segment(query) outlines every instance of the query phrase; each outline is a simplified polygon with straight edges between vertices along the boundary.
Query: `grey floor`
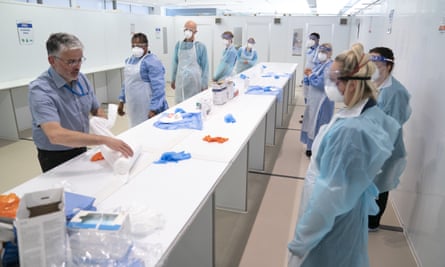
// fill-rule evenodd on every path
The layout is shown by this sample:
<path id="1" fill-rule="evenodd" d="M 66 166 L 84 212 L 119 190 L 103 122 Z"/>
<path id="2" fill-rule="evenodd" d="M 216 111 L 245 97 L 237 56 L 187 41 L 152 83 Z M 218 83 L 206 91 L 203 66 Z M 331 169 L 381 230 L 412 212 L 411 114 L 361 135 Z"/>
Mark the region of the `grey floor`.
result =
<path id="1" fill-rule="evenodd" d="M 286 246 L 293 235 L 304 176 L 309 160 L 304 154 L 305 148 L 299 141 L 301 125 L 299 121 L 304 109 L 301 87 L 296 87 L 296 98 L 289 113 L 286 118 L 285 127 L 276 130 L 276 145 L 266 147 L 265 171 L 250 171 L 248 175 L 248 213 L 237 213 L 221 210 L 216 211 L 215 239 L 216 267 L 277 267 L 286 266 L 287 251 Z M 383 223 L 389 230 L 382 229 L 377 232 L 369 234 L 369 251 L 371 267 L 392 267 L 396 266 L 411 267 L 417 266 L 403 233 L 396 231 L 400 224 L 390 203 L 383 218 Z M 35 147 L 31 140 L 29 131 L 24 131 L 21 135 L 23 139 L 15 141 L 0 140 L 0 192 L 4 192 L 25 181 L 40 174 L 40 169 L 37 161 Z M 117 118 L 116 126 L 111 130 L 116 134 L 126 130 L 129 124 L 126 116 Z M 174 92 L 167 85 L 167 94 L 168 102 L 172 105 Z"/>

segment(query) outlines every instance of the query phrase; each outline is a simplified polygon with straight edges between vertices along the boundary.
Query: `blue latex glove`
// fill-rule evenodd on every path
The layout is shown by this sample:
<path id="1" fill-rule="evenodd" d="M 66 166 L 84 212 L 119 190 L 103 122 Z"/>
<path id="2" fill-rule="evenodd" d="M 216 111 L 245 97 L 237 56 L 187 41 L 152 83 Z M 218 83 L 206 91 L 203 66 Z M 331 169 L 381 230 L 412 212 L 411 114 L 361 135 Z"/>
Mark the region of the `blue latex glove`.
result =
<path id="1" fill-rule="evenodd" d="M 305 85 L 309 85 L 310 83 L 310 81 L 308 77 L 306 75 L 303 80 L 303 82 Z"/>
<path id="2" fill-rule="evenodd" d="M 227 114 L 224 118 L 225 122 L 228 123 L 235 123 L 236 121 L 232 114 Z"/>
<path id="3" fill-rule="evenodd" d="M 244 74 L 240 74 L 240 78 L 244 80 L 245 79 L 250 78 L 248 76 Z"/>
<path id="4" fill-rule="evenodd" d="M 154 162 L 154 163 L 161 164 L 165 164 L 169 162 L 177 162 L 181 160 L 189 159 L 191 158 L 191 154 L 190 153 L 186 153 L 183 151 L 181 152 L 166 152 L 162 154 L 160 160 Z"/>
<path id="5" fill-rule="evenodd" d="M 180 108 L 176 108 L 175 111 L 175 113 L 186 113 L 186 111 L 184 109 Z"/>

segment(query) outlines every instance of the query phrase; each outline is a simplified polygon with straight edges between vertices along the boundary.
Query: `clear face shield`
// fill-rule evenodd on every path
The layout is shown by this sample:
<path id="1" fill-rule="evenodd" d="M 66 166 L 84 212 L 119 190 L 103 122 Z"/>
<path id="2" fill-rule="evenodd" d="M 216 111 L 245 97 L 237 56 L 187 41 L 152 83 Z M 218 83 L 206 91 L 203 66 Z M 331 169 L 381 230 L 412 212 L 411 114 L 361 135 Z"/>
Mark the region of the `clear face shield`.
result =
<path id="1" fill-rule="evenodd" d="M 370 56 L 370 60 L 375 63 L 377 62 L 381 62 L 386 64 L 388 62 L 393 62 L 391 63 L 395 62 L 391 59 L 378 55 L 373 55 L 371 54 Z"/>

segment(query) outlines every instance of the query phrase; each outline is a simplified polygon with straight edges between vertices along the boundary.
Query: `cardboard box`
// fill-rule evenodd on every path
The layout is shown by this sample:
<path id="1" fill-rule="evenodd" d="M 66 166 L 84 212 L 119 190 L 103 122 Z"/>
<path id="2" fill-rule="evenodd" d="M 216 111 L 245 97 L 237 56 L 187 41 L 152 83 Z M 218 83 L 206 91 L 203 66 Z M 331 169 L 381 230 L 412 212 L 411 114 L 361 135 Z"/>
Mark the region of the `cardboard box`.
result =
<path id="1" fill-rule="evenodd" d="M 15 223 L 19 250 L 20 266 L 24 267 L 33 266 L 31 267 L 63 266 L 66 262 L 66 220 L 64 210 L 64 193 L 63 188 L 58 188 L 24 194 L 20 202 Z"/>

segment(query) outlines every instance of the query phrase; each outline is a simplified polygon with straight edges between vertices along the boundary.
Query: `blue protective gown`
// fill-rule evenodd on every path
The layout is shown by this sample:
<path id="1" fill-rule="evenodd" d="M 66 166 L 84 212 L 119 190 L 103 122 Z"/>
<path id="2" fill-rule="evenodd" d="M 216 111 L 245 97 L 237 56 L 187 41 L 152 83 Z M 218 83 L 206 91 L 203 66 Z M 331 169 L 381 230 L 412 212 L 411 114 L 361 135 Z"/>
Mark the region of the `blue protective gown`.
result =
<path id="1" fill-rule="evenodd" d="M 237 57 L 238 57 L 236 65 L 236 72 L 239 73 L 243 72 L 245 70 L 250 68 L 256 64 L 258 59 L 257 51 L 253 49 L 252 48 L 249 52 L 246 47 L 240 47 L 238 51 Z"/>
<path id="2" fill-rule="evenodd" d="M 325 72 L 329 71 L 330 67 L 332 64 L 332 60 L 328 60 L 315 66 L 311 75 L 304 78 L 304 84 L 310 87 L 309 88 L 306 98 L 307 102 L 306 103 L 302 126 L 301 134 L 300 138 L 301 142 L 307 145 L 307 150 L 312 150 L 312 143 L 319 130 L 320 126 L 328 123 L 331 119 L 333 115 L 335 106 L 334 102 L 329 100 L 324 90 L 324 82 Z"/>
<path id="3" fill-rule="evenodd" d="M 150 111 L 154 111 L 159 114 L 169 108 L 165 96 L 165 69 L 162 63 L 154 54 L 149 53 L 141 58 L 131 57 L 125 60 L 126 65 L 124 71 L 125 76 L 119 100 L 127 104 L 127 110 L 130 121 L 130 126 L 133 127 L 148 119 L 148 115 Z"/>
<path id="4" fill-rule="evenodd" d="M 313 69 L 315 66 L 319 64 L 318 55 L 318 51 L 319 45 L 315 45 L 317 46 L 310 47 L 307 49 L 306 54 L 306 61 L 305 68 L 308 68 Z"/>
<path id="5" fill-rule="evenodd" d="M 368 214 L 374 214 L 379 210 L 374 201 L 379 192 L 373 181 L 385 161 L 391 154 L 395 140 L 400 130 L 400 125 L 392 118 L 386 115 L 376 106 L 374 101 L 365 99 L 352 108 L 339 111 L 328 125 L 322 127 L 314 142 L 313 153 L 305 181 L 302 199 L 300 205 L 300 213 L 293 240 L 287 245 L 291 253 L 289 266 L 322 267 L 369 267 L 368 250 Z"/>
<path id="6" fill-rule="evenodd" d="M 318 51 L 319 45 L 315 45 L 317 46 L 310 47 L 307 49 L 306 54 L 306 58 L 305 69 L 312 69 L 317 65 L 320 63 L 318 59 Z M 306 103 L 307 95 L 308 95 L 309 87 L 307 83 L 303 83 L 303 92 L 305 100 L 305 104 Z M 306 78 L 307 78 L 307 76 L 303 77 Z"/>
<path id="7" fill-rule="evenodd" d="M 172 72 L 171 81 L 176 83 L 175 96 L 175 102 L 179 103 L 207 88 L 208 88 L 209 78 L 209 69 L 207 52 L 206 47 L 203 43 L 197 41 L 193 42 L 180 41 L 175 45 L 174 54 L 172 62 Z"/>
<path id="8" fill-rule="evenodd" d="M 402 127 L 409 118 L 412 112 L 411 108 L 409 104 L 410 99 L 410 95 L 405 87 L 396 79 L 391 74 L 379 88 L 379 93 L 377 101 L 377 106 L 387 114 L 397 120 Z M 389 159 L 385 163 L 380 174 L 376 177 L 375 182 L 380 192 L 387 192 L 397 187 L 399 183 L 399 179 L 403 172 L 406 166 L 406 152 L 403 137 L 403 131 L 401 130 L 397 139 L 393 153 Z"/>
<path id="9" fill-rule="evenodd" d="M 237 51 L 233 45 L 228 46 L 230 47 L 224 49 L 223 52 L 222 57 L 213 77 L 213 80 L 216 81 L 221 80 L 232 75 L 236 63 L 237 57 Z"/>

